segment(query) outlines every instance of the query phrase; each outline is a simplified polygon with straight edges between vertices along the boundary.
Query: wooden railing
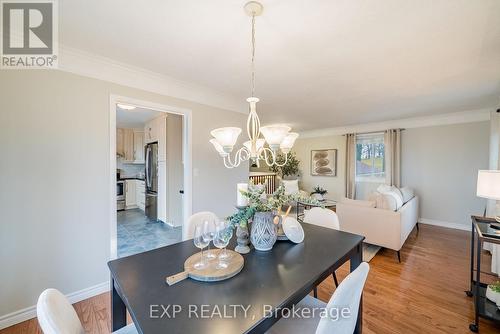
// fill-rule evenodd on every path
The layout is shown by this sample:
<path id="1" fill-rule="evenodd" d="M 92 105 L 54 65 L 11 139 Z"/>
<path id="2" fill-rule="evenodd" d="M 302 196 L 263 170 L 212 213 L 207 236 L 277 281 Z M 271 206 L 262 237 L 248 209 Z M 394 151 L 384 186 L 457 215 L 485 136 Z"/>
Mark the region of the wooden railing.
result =
<path id="1" fill-rule="evenodd" d="M 277 177 L 275 173 L 255 172 L 250 172 L 249 179 L 250 180 L 255 184 L 266 184 L 266 192 L 267 194 L 271 194 L 275 191 L 278 186 L 278 184 Z"/>

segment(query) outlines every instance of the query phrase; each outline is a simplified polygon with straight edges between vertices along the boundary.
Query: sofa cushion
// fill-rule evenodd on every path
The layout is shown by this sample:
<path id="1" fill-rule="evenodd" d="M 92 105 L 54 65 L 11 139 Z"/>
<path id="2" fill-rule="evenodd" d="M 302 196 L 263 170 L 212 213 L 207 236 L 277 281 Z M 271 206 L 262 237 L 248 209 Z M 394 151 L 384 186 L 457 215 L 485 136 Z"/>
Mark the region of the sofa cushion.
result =
<path id="1" fill-rule="evenodd" d="M 406 203 L 414 197 L 415 197 L 414 191 L 412 188 L 408 187 L 404 187 L 400 189 L 400 190 L 403 196 L 403 201 L 404 205 Z"/>
<path id="2" fill-rule="evenodd" d="M 356 200 L 347 198 L 343 198 L 342 201 L 342 203 L 347 204 L 365 207 L 375 208 L 376 207 L 376 203 L 375 201 L 367 200 Z"/>
<path id="3" fill-rule="evenodd" d="M 298 180 L 282 180 L 282 182 L 285 188 L 285 195 L 293 195 L 299 193 L 299 189 Z"/>

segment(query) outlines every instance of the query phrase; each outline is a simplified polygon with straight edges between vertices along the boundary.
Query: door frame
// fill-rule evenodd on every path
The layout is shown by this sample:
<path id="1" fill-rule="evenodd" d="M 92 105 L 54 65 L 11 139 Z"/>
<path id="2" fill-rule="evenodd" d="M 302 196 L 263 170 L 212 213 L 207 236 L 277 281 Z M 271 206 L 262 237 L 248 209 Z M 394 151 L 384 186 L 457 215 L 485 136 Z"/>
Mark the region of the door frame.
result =
<path id="1" fill-rule="evenodd" d="M 117 258 L 117 225 L 116 172 L 116 103 L 122 103 L 138 107 L 150 109 L 161 112 L 175 114 L 183 116 L 183 145 L 182 152 L 184 167 L 184 176 L 183 180 L 184 184 L 183 205 L 183 225 L 192 214 L 192 110 L 153 102 L 114 94 L 110 94 L 109 101 L 109 163 L 110 181 L 109 185 L 110 197 L 110 211 L 109 215 L 110 225 L 110 258 L 113 259 Z"/>

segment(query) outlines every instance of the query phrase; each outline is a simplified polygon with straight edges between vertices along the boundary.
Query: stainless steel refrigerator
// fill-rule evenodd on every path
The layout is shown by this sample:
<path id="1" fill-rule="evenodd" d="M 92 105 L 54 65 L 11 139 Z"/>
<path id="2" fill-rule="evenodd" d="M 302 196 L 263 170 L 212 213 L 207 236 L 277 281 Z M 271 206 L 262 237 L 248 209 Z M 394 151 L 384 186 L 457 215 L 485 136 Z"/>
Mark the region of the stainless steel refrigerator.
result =
<path id="1" fill-rule="evenodd" d="M 146 216 L 150 219 L 156 221 L 158 218 L 157 212 L 158 184 L 158 143 L 151 143 L 146 145 L 145 150 L 145 183 L 146 189 L 145 212 Z"/>

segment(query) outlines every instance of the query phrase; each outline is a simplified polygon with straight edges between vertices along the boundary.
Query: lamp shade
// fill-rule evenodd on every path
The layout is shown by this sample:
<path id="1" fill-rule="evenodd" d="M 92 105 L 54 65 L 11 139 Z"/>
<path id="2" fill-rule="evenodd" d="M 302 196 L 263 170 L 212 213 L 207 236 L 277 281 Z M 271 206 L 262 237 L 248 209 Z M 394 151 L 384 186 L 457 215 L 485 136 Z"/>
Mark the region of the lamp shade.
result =
<path id="1" fill-rule="evenodd" d="M 477 191 L 477 196 L 480 197 L 489 199 L 500 200 L 500 170 L 478 170 Z"/>
<path id="2" fill-rule="evenodd" d="M 265 142 L 265 140 L 263 139 L 257 139 L 256 142 L 256 153 L 258 154 L 264 146 Z M 251 141 L 247 141 L 242 144 L 247 148 L 247 150 L 252 153 L 254 153 L 252 150 L 252 143 Z"/>
<path id="3" fill-rule="evenodd" d="M 211 134 L 223 148 L 226 153 L 230 153 L 232 150 L 242 130 L 236 127 L 223 127 L 225 128 L 220 128 L 212 130 Z"/>
<path id="4" fill-rule="evenodd" d="M 210 143 L 212 143 L 212 144 L 216 150 L 219 154 L 223 155 L 228 154 L 224 152 L 223 147 L 219 144 L 215 138 L 211 138 L 213 139 L 210 139 Z"/>
<path id="5" fill-rule="evenodd" d="M 292 129 L 285 125 L 270 125 L 259 128 L 269 146 L 273 149 L 277 149 L 288 133 Z"/>
<path id="6" fill-rule="evenodd" d="M 283 140 L 280 145 L 281 150 L 286 153 L 287 153 L 290 151 L 294 144 L 296 140 L 299 136 L 299 134 L 294 132 L 291 132 L 287 134 Z"/>

